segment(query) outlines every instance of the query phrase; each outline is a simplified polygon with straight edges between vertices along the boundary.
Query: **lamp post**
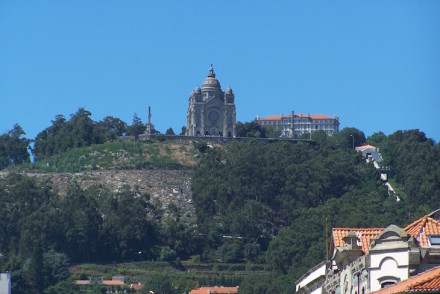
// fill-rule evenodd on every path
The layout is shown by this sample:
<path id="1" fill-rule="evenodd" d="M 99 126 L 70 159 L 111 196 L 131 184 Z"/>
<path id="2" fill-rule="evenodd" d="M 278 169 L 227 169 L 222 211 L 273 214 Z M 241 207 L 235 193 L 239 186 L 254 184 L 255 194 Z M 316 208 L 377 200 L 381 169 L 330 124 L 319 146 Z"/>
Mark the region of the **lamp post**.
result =
<path id="1" fill-rule="evenodd" d="M 352 135 L 349 136 L 352 137 L 352 147 L 354 150 L 354 136 Z"/>

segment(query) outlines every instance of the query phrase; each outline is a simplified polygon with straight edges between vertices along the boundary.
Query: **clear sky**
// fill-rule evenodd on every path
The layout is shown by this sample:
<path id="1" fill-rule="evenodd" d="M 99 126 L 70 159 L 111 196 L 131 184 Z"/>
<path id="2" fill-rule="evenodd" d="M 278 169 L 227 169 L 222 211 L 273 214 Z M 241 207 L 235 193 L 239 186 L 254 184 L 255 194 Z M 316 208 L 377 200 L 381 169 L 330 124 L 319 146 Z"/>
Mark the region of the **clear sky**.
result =
<path id="1" fill-rule="evenodd" d="M 161 133 L 171 126 L 176 133 L 185 125 L 189 94 L 197 85 L 201 86 L 212 64 L 224 91 L 230 85 L 235 94 L 237 121 L 247 122 L 262 116 L 291 113 L 339 115 L 341 127 L 355 127 L 365 132 L 367 136 L 379 131 L 389 134 L 401 129 L 419 129 L 439 143 L 440 137 L 440 1 L 202 1 L 0 1 L 0 133 L 10 130 L 15 123 L 20 124 L 30 139 L 49 126 L 58 113 L 68 117 L 82 107 L 90 111 L 96 122 L 107 116 L 119 117 L 130 125 L 135 112 L 146 123 L 148 105 L 152 110 L 152 122 Z"/>

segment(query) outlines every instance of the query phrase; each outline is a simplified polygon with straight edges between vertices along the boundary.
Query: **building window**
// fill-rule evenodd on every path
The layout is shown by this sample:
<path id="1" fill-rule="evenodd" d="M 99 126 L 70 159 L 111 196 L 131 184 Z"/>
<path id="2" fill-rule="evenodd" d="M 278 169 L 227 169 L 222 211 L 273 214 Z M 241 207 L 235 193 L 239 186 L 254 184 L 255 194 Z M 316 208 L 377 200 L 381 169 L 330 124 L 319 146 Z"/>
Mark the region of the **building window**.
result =
<path id="1" fill-rule="evenodd" d="M 384 282 L 381 284 L 381 288 L 386 288 L 395 284 L 395 282 Z"/>
<path id="2" fill-rule="evenodd" d="M 400 278 L 391 276 L 385 276 L 380 278 L 379 277 L 378 281 L 381 286 L 381 288 L 385 288 L 395 284 L 399 282 L 400 282 Z"/>
<path id="3" fill-rule="evenodd" d="M 429 237 L 430 244 L 433 245 L 440 245 L 440 235 L 431 235 L 427 236 Z"/>

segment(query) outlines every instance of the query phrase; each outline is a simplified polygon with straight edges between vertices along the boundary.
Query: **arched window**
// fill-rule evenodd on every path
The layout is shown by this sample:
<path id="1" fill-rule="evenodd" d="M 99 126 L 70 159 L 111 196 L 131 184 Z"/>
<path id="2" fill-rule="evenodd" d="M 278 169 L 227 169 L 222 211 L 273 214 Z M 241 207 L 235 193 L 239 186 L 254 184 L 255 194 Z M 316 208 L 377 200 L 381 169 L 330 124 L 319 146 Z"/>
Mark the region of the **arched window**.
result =
<path id="1" fill-rule="evenodd" d="M 381 288 L 385 288 L 395 284 L 399 282 L 400 282 L 400 278 L 391 276 L 386 276 L 378 279 L 378 281 L 381 286 Z"/>

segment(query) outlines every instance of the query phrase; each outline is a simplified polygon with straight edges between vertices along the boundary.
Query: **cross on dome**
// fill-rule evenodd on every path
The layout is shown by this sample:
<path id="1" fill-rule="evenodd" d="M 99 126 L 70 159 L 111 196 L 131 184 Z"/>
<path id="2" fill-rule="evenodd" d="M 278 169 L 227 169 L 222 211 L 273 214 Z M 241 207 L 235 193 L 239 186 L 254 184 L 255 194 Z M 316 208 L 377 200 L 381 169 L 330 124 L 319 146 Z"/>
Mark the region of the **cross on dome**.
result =
<path id="1" fill-rule="evenodd" d="M 215 78 L 215 73 L 214 72 L 213 65 L 212 63 L 209 71 L 208 77 L 212 77 Z"/>

